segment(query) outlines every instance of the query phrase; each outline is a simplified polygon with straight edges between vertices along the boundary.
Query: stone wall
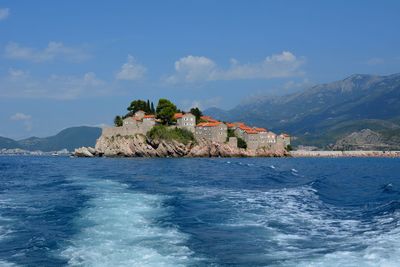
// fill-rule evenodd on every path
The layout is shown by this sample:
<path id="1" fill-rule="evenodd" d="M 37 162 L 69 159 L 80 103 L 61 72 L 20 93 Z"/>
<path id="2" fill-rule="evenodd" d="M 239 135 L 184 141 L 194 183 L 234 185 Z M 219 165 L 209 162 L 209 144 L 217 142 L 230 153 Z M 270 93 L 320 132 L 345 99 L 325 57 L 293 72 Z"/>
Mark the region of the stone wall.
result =
<path id="1" fill-rule="evenodd" d="M 228 145 L 233 148 L 237 148 L 238 147 L 237 144 L 237 138 L 235 137 L 229 137 Z"/>
<path id="2" fill-rule="evenodd" d="M 118 135 L 125 136 L 137 134 L 146 134 L 147 131 L 144 129 L 135 125 L 128 125 L 130 126 L 112 127 L 104 127 L 102 130 L 102 136 L 106 137 L 110 137 Z"/>

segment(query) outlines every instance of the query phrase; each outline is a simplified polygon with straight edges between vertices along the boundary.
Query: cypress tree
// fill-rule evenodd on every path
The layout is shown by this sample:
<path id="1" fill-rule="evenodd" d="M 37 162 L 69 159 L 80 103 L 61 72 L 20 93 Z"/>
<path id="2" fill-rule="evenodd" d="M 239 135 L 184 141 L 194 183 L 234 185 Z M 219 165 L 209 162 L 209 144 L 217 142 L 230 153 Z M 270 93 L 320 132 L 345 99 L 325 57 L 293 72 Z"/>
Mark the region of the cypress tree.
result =
<path id="1" fill-rule="evenodd" d="M 145 109 L 146 113 L 151 113 L 151 110 L 149 98 L 146 103 L 146 111 Z"/>

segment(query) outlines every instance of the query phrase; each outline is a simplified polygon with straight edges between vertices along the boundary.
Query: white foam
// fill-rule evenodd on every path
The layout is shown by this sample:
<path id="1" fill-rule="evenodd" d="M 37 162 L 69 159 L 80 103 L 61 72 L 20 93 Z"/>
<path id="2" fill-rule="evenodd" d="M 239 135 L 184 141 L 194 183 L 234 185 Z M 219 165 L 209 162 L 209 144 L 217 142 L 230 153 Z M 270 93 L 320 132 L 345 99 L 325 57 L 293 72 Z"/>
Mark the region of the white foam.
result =
<path id="1" fill-rule="evenodd" d="M 162 205 L 166 197 L 139 193 L 128 190 L 126 185 L 111 181 L 104 180 L 102 181 L 92 181 L 87 184 L 87 192 L 92 198 L 89 202 L 87 208 L 82 211 L 75 224 L 79 231 L 62 252 L 62 256 L 67 258 L 69 265 L 74 266 L 184 266 L 193 261 L 191 257 L 192 253 L 185 243 L 188 237 L 173 226 L 160 225 L 159 220 L 168 214 L 168 209 Z"/>
<path id="2" fill-rule="evenodd" d="M 354 209 L 348 210 L 325 204 L 319 198 L 316 190 L 307 185 L 296 188 L 290 188 L 265 191 L 247 190 L 197 190 L 203 192 L 202 199 L 210 196 L 214 198 L 219 197 L 225 202 L 230 202 L 232 207 L 232 217 L 226 222 L 220 224 L 224 227 L 249 227 L 262 229 L 256 238 L 263 238 L 268 246 L 266 253 L 267 258 L 279 261 L 279 265 L 286 266 L 399 266 L 400 258 L 400 213 L 390 213 L 384 216 L 379 216 L 370 221 L 356 220 L 354 216 L 350 216 Z"/>
<path id="3" fill-rule="evenodd" d="M 0 260 L 0 266 L 3 267 L 15 267 L 19 266 L 17 264 L 6 261 Z"/>

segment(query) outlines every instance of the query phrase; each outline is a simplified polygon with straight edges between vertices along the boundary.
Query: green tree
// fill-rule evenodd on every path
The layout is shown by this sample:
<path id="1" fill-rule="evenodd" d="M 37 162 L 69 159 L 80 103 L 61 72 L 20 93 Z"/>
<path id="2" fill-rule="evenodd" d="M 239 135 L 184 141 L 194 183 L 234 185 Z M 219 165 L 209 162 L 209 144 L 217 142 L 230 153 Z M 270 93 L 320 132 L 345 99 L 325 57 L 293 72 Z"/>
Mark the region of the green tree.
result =
<path id="1" fill-rule="evenodd" d="M 190 111 L 191 115 L 192 113 L 196 118 L 196 124 L 200 122 L 201 115 L 202 117 L 203 115 L 201 111 L 198 107 L 194 107 L 196 108 L 191 108 Z"/>
<path id="2" fill-rule="evenodd" d="M 136 100 L 132 101 L 130 105 L 127 109 L 129 112 L 130 110 L 130 114 L 134 114 L 136 112 L 140 110 L 142 110 L 146 112 L 147 108 L 147 104 L 146 101 L 138 99 L 139 100 Z"/>
<path id="3" fill-rule="evenodd" d="M 154 104 L 155 103 L 151 102 L 151 114 L 155 114 L 155 111 Z"/>
<path id="4" fill-rule="evenodd" d="M 152 113 L 151 112 L 150 101 L 148 100 L 147 99 L 146 108 L 145 112 L 148 114 Z"/>
<path id="5" fill-rule="evenodd" d="M 172 123 L 174 119 L 174 115 L 177 111 L 177 109 L 175 105 L 170 101 L 166 99 L 159 99 L 159 101 L 156 110 L 156 117 L 161 120 L 162 124 L 167 125 Z"/>
<path id="6" fill-rule="evenodd" d="M 123 118 L 122 120 L 121 116 L 117 115 L 114 119 L 114 125 L 117 127 L 119 127 L 123 125 Z"/>
<path id="7" fill-rule="evenodd" d="M 237 137 L 237 144 L 239 148 L 242 148 L 247 149 L 247 144 L 244 139 L 243 139 L 239 137 Z"/>

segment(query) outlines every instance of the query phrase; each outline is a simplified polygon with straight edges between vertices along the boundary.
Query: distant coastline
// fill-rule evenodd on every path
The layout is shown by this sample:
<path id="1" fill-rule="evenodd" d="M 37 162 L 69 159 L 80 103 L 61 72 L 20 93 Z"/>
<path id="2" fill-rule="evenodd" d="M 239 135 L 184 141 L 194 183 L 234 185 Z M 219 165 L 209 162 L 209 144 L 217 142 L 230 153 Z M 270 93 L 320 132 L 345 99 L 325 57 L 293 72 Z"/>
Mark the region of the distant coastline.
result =
<path id="1" fill-rule="evenodd" d="M 294 158 L 309 157 L 315 158 L 319 157 L 326 158 L 352 157 L 379 157 L 392 158 L 396 157 L 396 158 L 400 157 L 400 151 L 367 151 L 363 150 L 343 151 L 322 151 L 324 150 L 318 151 L 297 150 L 289 152 L 289 155 Z"/>

